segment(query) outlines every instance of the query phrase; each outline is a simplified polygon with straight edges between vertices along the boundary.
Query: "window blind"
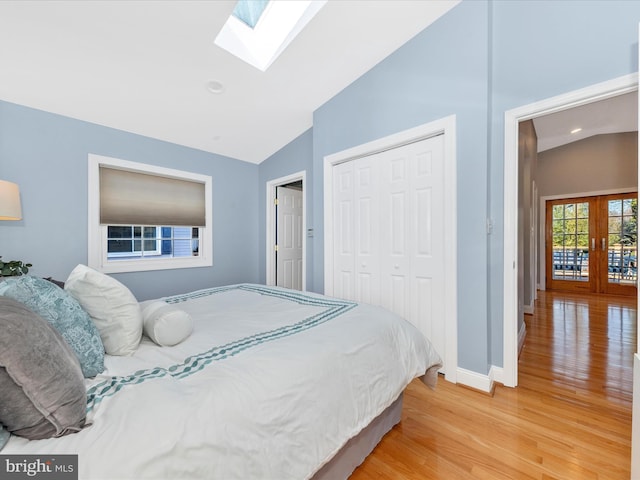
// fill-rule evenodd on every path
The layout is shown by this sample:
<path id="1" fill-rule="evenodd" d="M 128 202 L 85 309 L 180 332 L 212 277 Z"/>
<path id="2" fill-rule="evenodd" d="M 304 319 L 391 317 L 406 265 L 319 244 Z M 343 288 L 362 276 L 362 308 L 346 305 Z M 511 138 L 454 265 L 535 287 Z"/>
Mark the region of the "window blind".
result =
<path id="1" fill-rule="evenodd" d="M 107 225 L 144 225 L 177 226 L 205 226 L 205 184 L 200 182 L 107 167 L 101 165 L 99 169 L 100 185 L 100 223 Z"/>

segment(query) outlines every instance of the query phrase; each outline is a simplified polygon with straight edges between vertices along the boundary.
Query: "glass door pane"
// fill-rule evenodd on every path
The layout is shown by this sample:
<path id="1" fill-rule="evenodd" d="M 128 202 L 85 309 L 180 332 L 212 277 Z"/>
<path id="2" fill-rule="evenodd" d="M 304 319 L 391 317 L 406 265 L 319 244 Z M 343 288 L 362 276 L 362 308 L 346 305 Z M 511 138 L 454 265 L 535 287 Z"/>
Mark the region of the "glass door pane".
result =
<path id="1" fill-rule="evenodd" d="M 637 198 L 631 197 L 629 198 L 617 198 L 608 200 L 607 239 L 608 244 L 607 251 L 607 282 L 611 284 L 635 286 L 637 281 Z"/>
<path id="2" fill-rule="evenodd" d="M 553 205 L 552 210 L 552 280 L 569 280 L 583 282 L 589 282 L 589 202 L 564 203 Z"/>

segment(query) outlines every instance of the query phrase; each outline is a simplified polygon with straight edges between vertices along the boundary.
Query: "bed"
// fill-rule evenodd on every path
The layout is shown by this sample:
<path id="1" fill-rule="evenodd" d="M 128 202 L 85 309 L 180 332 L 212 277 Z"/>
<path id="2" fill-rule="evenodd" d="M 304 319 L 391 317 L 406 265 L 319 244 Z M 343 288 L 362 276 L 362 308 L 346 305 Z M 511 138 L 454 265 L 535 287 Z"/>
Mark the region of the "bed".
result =
<path id="1" fill-rule="evenodd" d="M 79 432 L 35 441 L 12 435 L 0 454 L 43 455 L 77 454 L 80 479 L 264 479 L 346 479 L 388 430 L 400 420 L 403 390 L 417 376 L 434 388 L 441 363 L 431 344 L 410 323 L 380 308 L 315 294 L 253 284 L 238 284 L 156 299 L 192 321 L 190 334 L 174 346 L 161 346 L 143 334 L 132 355 L 104 355 L 104 371 L 91 378 L 83 378 L 86 395 L 86 420 Z"/>

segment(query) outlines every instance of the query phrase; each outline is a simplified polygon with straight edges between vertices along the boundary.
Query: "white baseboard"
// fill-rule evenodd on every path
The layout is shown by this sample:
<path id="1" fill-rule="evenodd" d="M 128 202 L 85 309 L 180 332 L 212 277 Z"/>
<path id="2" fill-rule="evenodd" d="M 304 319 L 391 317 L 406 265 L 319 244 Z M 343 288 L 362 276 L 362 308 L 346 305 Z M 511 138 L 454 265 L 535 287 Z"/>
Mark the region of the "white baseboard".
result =
<path id="1" fill-rule="evenodd" d="M 518 354 L 521 350 L 526 336 L 526 324 L 523 322 L 518 332 Z"/>
<path id="2" fill-rule="evenodd" d="M 523 305 L 523 312 L 526 314 L 533 315 L 534 313 L 534 305 L 533 303 L 529 305 Z"/>
<path id="3" fill-rule="evenodd" d="M 469 379 L 473 378 L 475 381 L 474 388 L 489 392 L 493 389 L 495 382 L 505 385 L 504 376 L 504 368 L 493 365 L 490 368 L 488 375 L 482 375 L 472 372 L 466 371 L 474 375 L 469 375 L 464 378 Z M 518 352 L 520 352 L 526 337 L 526 326 L 523 322 L 518 332 Z M 476 384 L 486 388 L 479 388 Z M 483 377 L 481 381 L 478 377 Z"/>
<path id="4" fill-rule="evenodd" d="M 503 367 L 491 366 L 489 373 L 485 375 L 462 368 L 457 368 L 457 382 L 473 389 L 488 393 L 492 392 L 495 382 L 504 384 L 504 371 Z"/>
<path id="5" fill-rule="evenodd" d="M 491 387 L 493 388 L 493 383 L 497 382 L 503 384 L 504 384 L 504 371 L 503 367 L 499 367 L 492 365 L 490 369 L 489 375 L 491 379 L 492 383 Z"/>
<path id="6" fill-rule="evenodd" d="M 493 382 L 489 375 L 484 375 L 462 368 L 457 368 L 457 383 L 462 384 L 471 388 L 485 392 L 490 392 L 493 386 Z"/>
<path id="7" fill-rule="evenodd" d="M 462 368 L 458 368 L 456 371 L 457 377 L 457 382 L 464 385 L 477 390 L 488 393 L 492 391 L 495 383 L 500 383 L 504 385 L 504 371 L 503 367 L 498 367 L 493 364 L 490 368 L 489 373 L 485 375 Z M 526 325 L 523 323 L 520 327 L 518 333 L 518 351 L 519 353 L 526 337 Z"/>

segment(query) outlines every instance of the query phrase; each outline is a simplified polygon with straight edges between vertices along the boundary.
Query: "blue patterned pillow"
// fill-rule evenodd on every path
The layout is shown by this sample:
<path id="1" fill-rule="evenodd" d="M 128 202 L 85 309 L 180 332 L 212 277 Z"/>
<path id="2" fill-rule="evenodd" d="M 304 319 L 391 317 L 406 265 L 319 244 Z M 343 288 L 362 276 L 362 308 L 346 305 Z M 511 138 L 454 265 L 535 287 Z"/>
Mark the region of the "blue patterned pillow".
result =
<path id="1" fill-rule="evenodd" d="M 0 451 L 1 451 L 10 438 L 10 432 L 8 432 L 1 424 L 0 427 Z"/>
<path id="2" fill-rule="evenodd" d="M 104 371 L 104 347 L 99 332 L 88 314 L 69 293 L 50 282 L 34 276 L 22 276 L 13 278 L 9 278 L 0 283 L 0 294 L 18 301 L 48 321 L 61 335 L 77 355 L 84 377 L 93 377 Z"/>

